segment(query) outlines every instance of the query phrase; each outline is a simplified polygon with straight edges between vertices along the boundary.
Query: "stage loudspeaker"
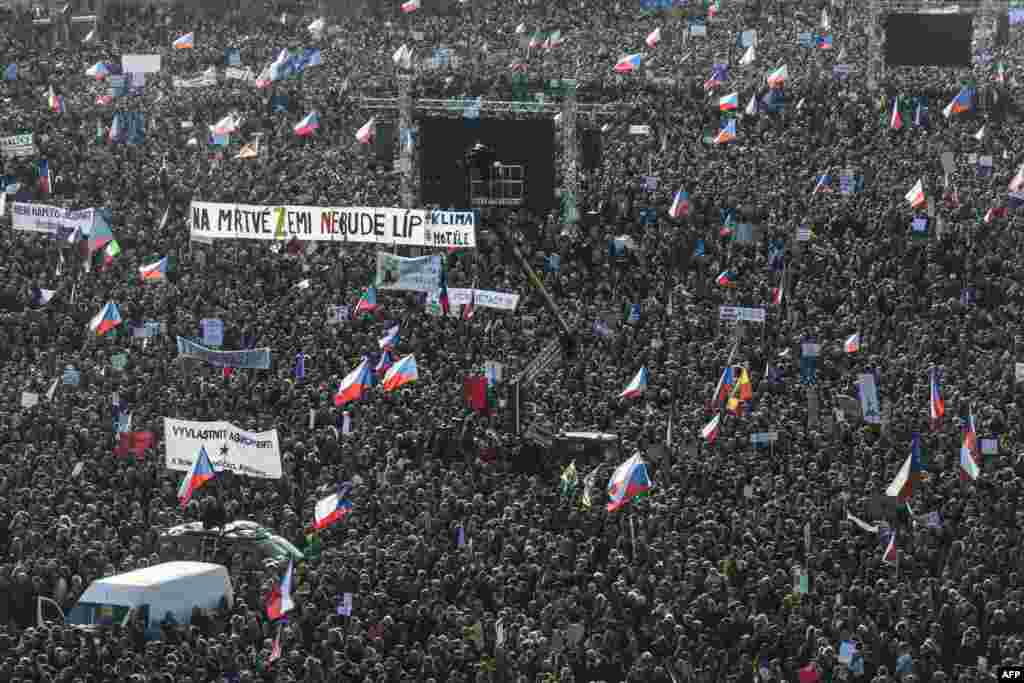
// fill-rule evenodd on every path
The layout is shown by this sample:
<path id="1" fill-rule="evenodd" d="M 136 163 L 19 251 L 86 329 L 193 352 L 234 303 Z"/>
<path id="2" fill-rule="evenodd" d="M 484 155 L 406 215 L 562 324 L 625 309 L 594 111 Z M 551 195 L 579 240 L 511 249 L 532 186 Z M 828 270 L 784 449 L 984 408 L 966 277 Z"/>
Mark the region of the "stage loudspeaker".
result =
<path id="1" fill-rule="evenodd" d="M 396 140 L 396 124 L 392 121 L 376 122 L 374 138 L 374 148 L 377 160 L 383 162 L 390 163 L 394 161 L 394 152 Z"/>
<path id="2" fill-rule="evenodd" d="M 600 169 L 602 161 L 602 135 L 600 129 L 583 129 L 581 132 L 582 148 L 582 165 L 585 170 L 595 170 Z"/>
<path id="3" fill-rule="evenodd" d="M 1008 43 L 1009 35 L 1009 17 L 1006 11 L 1000 13 L 997 20 L 997 25 L 995 39 L 995 46 L 1004 46 Z"/>

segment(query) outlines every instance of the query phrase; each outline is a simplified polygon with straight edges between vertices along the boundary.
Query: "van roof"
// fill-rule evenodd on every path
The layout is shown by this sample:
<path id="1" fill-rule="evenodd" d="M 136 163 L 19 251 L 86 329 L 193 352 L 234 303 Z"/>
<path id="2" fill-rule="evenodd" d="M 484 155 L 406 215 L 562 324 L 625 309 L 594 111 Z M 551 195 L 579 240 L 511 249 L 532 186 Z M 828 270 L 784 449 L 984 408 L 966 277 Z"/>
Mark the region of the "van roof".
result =
<path id="1" fill-rule="evenodd" d="M 220 576 L 227 580 L 227 570 L 222 566 L 208 563 L 185 561 L 165 563 L 95 580 L 81 596 L 79 601 L 84 603 L 111 604 L 130 606 L 143 602 L 154 595 L 151 591 L 155 588 L 159 592 L 170 584 L 200 576 Z"/>
<path id="2" fill-rule="evenodd" d="M 128 586 L 140 588 L 148 588 L 160 585 L 186 577 L 225 572 L 224 568 L 219 565 L 208 563 L 189 561 L 174 561 L 160 564 L 135 570 L 122 574 L 99 579 L 93 583 L 101 583 L 112 586 Z"/>

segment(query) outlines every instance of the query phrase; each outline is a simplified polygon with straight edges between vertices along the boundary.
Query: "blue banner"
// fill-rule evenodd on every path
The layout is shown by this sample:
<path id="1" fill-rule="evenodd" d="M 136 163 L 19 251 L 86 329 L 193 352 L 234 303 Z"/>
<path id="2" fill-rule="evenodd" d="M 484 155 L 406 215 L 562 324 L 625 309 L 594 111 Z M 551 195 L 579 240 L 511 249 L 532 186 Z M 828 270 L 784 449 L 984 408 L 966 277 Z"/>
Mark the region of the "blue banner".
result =
<path id="1" fill-rule="evenodd" d="M 265 348 L 237 351 L 216 351 L 178 336 L 177 341 L 179 356 L 190 357 L 203 360 L 216 367 L 225 367 L 251 369 L 270 369 L 271 361 L 271 349 Z"/>

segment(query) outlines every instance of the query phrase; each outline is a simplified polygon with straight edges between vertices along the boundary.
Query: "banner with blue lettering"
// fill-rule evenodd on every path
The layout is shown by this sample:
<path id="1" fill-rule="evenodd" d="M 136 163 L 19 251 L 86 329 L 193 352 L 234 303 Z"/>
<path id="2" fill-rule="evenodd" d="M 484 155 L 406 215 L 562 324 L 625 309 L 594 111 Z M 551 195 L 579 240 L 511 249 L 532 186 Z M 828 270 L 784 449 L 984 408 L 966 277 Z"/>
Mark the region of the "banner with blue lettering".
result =
<path id="1" fill-rule="evenodd" d="M 225 367 L 249 369 L 269 369 L 271 364 L 271 350 L 267 348 L 233 351 L 219 351 L 208 348 L 179 336 L 177 342 L 179 357 L 195 358 L 203 360 L 216 367 Z"/>
<path id="2" fill-rule="evenodd" d="M 475 248 L 476 213 L 472 211 L 430 211 L 421 209 L 290 206 L 263 206 L 192 201 L 190 215 L 190 234 L 192 239 L 203 240 L 217 239 L 282 240 L 367 243 L 444 248 Z"/>

